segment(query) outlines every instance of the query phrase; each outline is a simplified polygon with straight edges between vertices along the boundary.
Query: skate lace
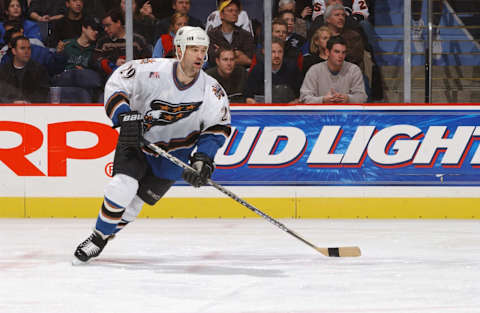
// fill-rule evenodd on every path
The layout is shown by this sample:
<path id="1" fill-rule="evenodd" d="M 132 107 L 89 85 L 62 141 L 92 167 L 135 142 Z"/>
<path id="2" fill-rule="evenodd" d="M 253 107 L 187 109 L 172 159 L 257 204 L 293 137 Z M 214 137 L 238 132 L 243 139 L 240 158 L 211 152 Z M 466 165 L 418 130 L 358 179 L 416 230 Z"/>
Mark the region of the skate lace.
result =
<path id="1" fill-rule="evenodd" d="M 93 255 L 99 252 L 100 250 L 100 248 L 93 243 L 92 242 L 88 242 L 81 248 L 85 253 L 87 255 Z"/>
<path id="2" fill-rule="evenodd" d="M 99 247 L 92 242 L 94 237 L 94 235 L 92 234 L 80 245 L 80 249 L 84 251 L 85 254 L 90 256 L 95 254 L 99 252 L 100 251 L 100 247 Z"/>

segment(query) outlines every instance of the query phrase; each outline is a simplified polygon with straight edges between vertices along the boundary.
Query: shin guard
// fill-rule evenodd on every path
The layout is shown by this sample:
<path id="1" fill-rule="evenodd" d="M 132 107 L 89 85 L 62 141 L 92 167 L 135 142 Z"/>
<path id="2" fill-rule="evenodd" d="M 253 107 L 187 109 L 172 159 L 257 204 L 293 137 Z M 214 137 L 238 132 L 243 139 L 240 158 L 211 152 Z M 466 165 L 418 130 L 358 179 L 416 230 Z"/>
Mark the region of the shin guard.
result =
<path id="1" fill-rule="evenodd" d="M 114 232 L 121 219 L 126 207 L 134 198 L 138 188 L 138 183 L 134 178 L 121 174 L 117 174 L 107 186 L 105 190 L 105 195 L 95 228 L 95 229 L 99 231 L 104 235 L 110 235 Z"/>

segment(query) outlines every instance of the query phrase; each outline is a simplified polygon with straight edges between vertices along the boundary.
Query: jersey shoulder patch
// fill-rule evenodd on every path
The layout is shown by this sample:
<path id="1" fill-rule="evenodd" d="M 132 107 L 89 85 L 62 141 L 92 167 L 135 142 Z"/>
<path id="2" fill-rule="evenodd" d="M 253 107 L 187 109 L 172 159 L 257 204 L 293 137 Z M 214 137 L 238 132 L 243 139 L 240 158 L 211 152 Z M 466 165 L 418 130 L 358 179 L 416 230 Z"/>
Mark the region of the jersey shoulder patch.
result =
<path id="1" fill-rule="evenodd" d="M 214 82 L 212 85 L 212 91 L 215 97 L 219 99 L 220 100 L 224 97 L 226 96 L 225 92 L 223 88 L 218 82 Z"/>

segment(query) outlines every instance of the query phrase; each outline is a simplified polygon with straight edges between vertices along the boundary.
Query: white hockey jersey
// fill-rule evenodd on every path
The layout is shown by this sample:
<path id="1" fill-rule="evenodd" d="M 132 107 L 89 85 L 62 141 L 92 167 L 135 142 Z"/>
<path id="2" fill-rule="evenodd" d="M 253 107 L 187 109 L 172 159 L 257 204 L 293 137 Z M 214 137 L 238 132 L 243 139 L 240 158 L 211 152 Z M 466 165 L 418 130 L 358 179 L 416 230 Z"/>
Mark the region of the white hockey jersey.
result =
<path id="1" fill-rule="evenodd" d="M 343 1 L 347 15 L 357 15 L 355 14 L 363 15 L 365 19 L 369 16 L 368 6 L 367 5 L 366 0 L 349 0 L 347 1 Z M 312 16 L 312 20 L 315 20 L 316 17 L 325 13 L 326 5 L 325 0 L 312 0 L 313 10 Z"/>
<path id="2" fill-rule="evenodd" d="M 119 114 L 129 111 L 137 111 L 144 116 L 144 138 L 187 162 L 192 150 L 196 147 L 198 152 L 203 152 L 213 159 L 217 151 L 224 143 L 230 134 L 230 120 L 229 102 L 225 92 L 219 83 L 212 77 L 201 71 L 195 80 L 188 85 L 184 85 L 176 78 L 177 60 L 171 59 L 158 58 L 129 61 L 117 69 L 108 80 L 105 87 L 105 109 L 107 114 L 112 120 L 114 125 L 118 124 Z M 181 176 L 182 169 L 162 157 L 156 157 L 147 154 L 147 158 L 156 176 L 162 178 L 176 180 Z"/>

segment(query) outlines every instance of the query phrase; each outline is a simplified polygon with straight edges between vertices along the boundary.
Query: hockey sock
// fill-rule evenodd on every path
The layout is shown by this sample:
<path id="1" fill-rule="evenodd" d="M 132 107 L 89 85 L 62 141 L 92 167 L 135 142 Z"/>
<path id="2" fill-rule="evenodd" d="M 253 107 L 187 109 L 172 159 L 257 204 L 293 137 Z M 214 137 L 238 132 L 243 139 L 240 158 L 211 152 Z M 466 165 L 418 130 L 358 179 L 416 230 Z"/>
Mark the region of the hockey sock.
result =
<path id="1" fill-rule="evenodd" d="M 134 178 L 121 174 L 117 174 L 112 180 L 105 189 L 105 195 L 103 203 L 97 219 L 95 229 L 107 236 L 113 234 L 122 218 L 125 208 L 134 198 L 138 187 L 138 183 Z"/>
<path id="2" fill-rule="evenodd" d="M 145 202 L 136 195 L 128 206 L 126 207 L 121 219 L 114 231 L 115 235 L 117 233 L 121 230 L 129 223 L 134 221 L 140 212 L 144 203 Z"/>
<path id="3" fill-rule="evenodd" d="M 123 214 L 125 208 L 117 204 L 105 197 L 96 223 L 95 229 L 99 231 L 105 235 L 109 235 L 113 233 Z"/>
<path id="4" fill-rule="evenodd" d="M 115 234 L 119 232 L 121 230 L 127 225 L 128 225 L 129 221 L 127 221 L 123 219 L 121 219 L 121 221 L 117 224 L 115 229 L 113 233 Z"/>

